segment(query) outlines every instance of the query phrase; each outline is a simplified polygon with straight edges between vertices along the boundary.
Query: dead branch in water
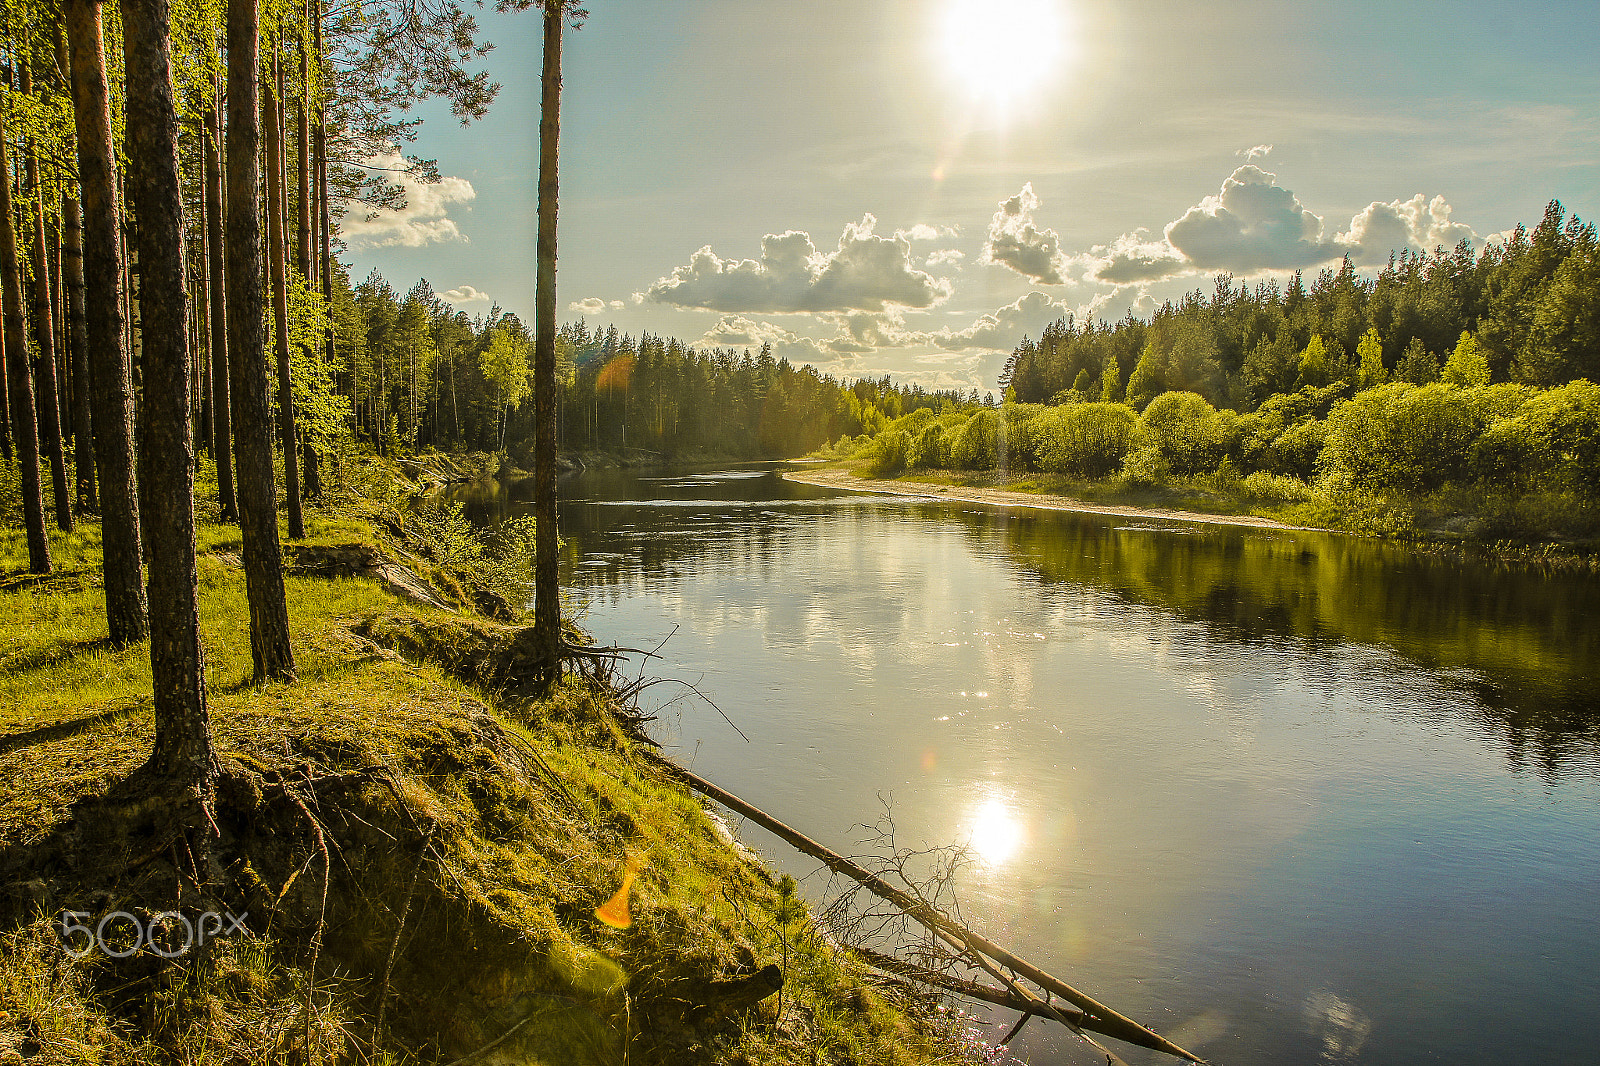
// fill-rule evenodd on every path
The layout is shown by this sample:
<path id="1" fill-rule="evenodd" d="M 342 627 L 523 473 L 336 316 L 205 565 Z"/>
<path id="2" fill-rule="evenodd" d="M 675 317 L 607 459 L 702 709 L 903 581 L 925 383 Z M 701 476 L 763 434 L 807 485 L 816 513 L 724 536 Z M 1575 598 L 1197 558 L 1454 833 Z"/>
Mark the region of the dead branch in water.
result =
<path id="1" fill-rule="evenodd" d="M 1021 988 L 1014 979 L 998 970 L 1001 965 L 1046 991 L 1069 1001 L 1093 1021 L 1093 1031 L 1200 1064 L 1202 1059 L 985 938 L 923 901 L 901 890 L 847 858 L 823 846 L 748 803 L 654 753 L 641 752 L 649 760 L 699 793 L 746 817 L 798 849 L 823 863 L 828 869 L 855 880 L 876 895 L 888 901 L 957 949 L 958 955 L 999 978 L 1016 994 L 1036 1007 L 1036 1013 L 1048 1015 L 1082 1035 L 1082 1029 L 1091 1027 L 1071 1020 L 1068 1015 Z M 1116 1057 L 1100 1048 L 1114 1064 Z"/>

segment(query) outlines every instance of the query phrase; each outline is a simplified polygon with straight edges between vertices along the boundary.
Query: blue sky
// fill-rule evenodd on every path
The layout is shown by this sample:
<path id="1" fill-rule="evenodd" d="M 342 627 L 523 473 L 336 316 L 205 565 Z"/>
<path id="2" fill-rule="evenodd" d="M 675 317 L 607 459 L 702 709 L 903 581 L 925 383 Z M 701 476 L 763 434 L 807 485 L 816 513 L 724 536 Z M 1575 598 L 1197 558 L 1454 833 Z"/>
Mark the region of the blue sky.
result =
<path id="1" fill-rule="evenodd" d="M 759 346 L 844 376 L 889 373 L 936 387 L 989 388 L 1011 347 L 1063 313 L 1117 318 L 1211 283 L 1220 269 L 1251 279 L 1336 265 L 1341 255 L 1379 265 L 1394 247 L 1488 240 L 1519 222 L 1535 224 L 1552 196 L 1587 219 L 1600 207 L 1600 25 L 1594 3 L 1195 3 L 1190 0 L 590 0 L 589 24 L 566 39 L 558 293 L 563 315 L 710 345 Z M 532 321 L 539 47 L 538 16 L 480 16 L 494 49 L 486 66 L 504 87 L 489 117 L 463 130 L 441 109 L 429 110 L 413 152 L 438 160 L 444 183 L 414 190 L 403 214 L 347 224 L 353 275 L 377 267 L 401 290 L 422 277 L 472 315 L 496 302 Z"/>

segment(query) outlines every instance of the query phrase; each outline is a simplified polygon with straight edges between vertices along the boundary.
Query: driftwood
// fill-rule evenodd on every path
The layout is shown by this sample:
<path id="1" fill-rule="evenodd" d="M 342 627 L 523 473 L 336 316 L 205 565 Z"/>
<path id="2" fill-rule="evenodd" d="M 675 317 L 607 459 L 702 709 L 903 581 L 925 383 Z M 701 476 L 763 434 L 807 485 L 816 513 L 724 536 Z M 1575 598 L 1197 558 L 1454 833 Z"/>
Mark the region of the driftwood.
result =
<path id="1" fill-rule="evenodd" d="M 646 758 L 699 793 L 748 818 L 837 873 L 845 875 L 892 904 L 948 942 L 1007 985 L 1012 993 L 1030 1005 L 1032 1012 L 1051 1017 L 1081 1034 L 1083 1028 L 1197 1063 L 1204 1060 L 983 937 L 841 855 L 816 842 L 732 794 L 653 753 L 642 752 Z M 1081 1022 L 1023 989 L 994 965 L 1005 967 L 1079 1008 L 1085 1017 Z"/>

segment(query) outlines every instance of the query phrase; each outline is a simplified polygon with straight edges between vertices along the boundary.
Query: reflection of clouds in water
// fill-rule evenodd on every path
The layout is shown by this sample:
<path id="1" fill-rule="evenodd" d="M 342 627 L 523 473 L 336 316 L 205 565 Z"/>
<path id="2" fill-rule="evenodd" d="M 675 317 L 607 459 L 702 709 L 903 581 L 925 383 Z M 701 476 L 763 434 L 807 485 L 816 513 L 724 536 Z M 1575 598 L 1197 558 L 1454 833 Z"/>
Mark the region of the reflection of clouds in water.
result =
<path id="1" fill-rule="evenodd" d="M 1191 1050 L 1200 1049 L 1228 1033 L 1228 1016 L 1223 1012 L 1210 1008 L 1187 1020 L 1165 1033 L 1168 1039 L 1182 1047 Z"/>
<path id="2" fill-rule="evenodd" d="M 1308 996 L 1303 1005 L 1309 1031 L 1322 1041 L 1323 1050 L 1320 1061 L 1333 1064 L 1354 1062 L 1372 1029 L 1371 1019 L 1356 1006 L 1326 989 L 1314 992 Z"/>

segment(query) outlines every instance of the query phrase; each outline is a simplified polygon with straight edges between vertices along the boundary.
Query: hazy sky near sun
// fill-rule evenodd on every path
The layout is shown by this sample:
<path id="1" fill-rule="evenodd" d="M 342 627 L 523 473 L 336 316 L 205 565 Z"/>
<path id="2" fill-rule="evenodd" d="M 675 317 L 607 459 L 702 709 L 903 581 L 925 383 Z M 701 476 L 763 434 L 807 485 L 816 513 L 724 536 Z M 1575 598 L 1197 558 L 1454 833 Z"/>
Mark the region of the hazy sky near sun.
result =
<path id="1" fill-rule="evenodd" d="M 740 348 L 772 340 L 777 354 L 847 377 L 888 373 L 933 387 L 992 388 L 1004 359 L 1021 339 L 1068 312 L 1114 319 L 1211 284 L 1218 271 L 1250 279 L 1353 261 L 1381 266 L 1394 248 L 1482 241 L 1521 222 L 1534 225 L 1552 197 L 1588 220 L 1600 213 L 1600 23 L 1593 0 L 1478 2 L 1088 0 L 587 0 L 592 16 L 565 44 L 558 294 L 562 317 Z M 413 189 L 406 212 L 345 222 L 355 280 L 375 266 L 402 292 L 421 277 L 468 314 L 484 313 L 494 300 L 532 324 L 540 38 L 538 14 L 480 16 L 493 50 L 486 67 L 504 87 L 488 118 L 463 129 L 441 108 L 430 109 L 412 152 L 438 160 L 443 183 Z"/>

